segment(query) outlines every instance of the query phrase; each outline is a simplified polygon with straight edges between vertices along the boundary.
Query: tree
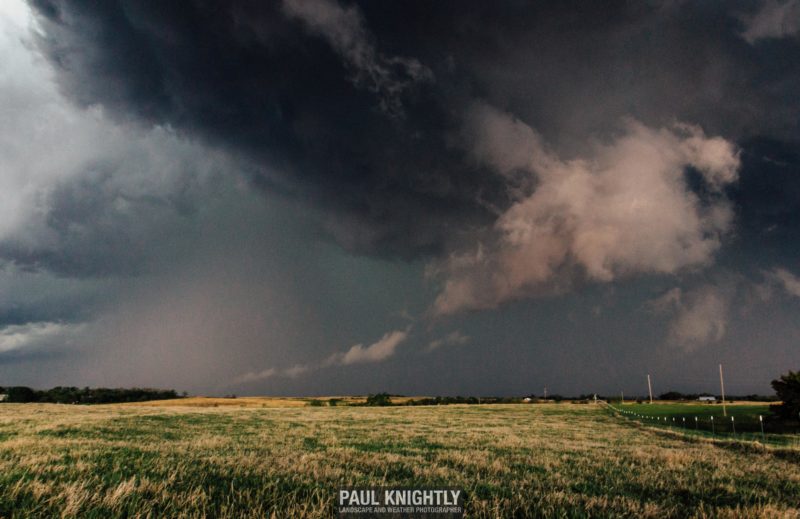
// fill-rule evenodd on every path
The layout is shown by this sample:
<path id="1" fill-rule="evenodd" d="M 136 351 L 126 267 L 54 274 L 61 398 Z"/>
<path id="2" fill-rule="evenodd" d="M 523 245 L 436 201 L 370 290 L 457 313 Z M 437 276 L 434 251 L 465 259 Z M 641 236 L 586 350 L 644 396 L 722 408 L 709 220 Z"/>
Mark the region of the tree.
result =
<path id="1" fill-rule="evenodd" d="M 14 403 L 21 403 L 36 402 L 38 399 L 36 392 L 28 387 L 19 386 L 17 387 L 13 387 L 7 388 L 7 401 Z"/>
<path id="2" fill-rule="evenodd" d="M 779 379 L 773 380 L 771 384 L 782 404 L 771 406 L 771 410 L 780 417 L 786 419 L 797 419 L 800 412 L 800 371 L 794 372 L 790 370 L 787 375 L 782 375 Z"/>
<path id="3" fill-rule="evenodd" d="M 391 400 L 389 394 L 384 392 L 372 395 L 372 394 L 367 397 L 365 405 L 370 406 L 387 406 L 392 405 Z"/>

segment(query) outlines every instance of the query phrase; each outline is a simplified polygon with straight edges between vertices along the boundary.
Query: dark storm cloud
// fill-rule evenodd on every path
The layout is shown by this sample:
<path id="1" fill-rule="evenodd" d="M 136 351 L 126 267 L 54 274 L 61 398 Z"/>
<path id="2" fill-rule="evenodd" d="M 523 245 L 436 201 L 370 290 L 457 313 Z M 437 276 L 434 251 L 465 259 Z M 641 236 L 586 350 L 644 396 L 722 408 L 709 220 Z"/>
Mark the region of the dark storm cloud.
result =
<path id="1" fill-rule="evenodd" d="M 9 326 L 23 325 L 36 322 L 50 322 L 54 321 L 75 322 L 80 322 L 88 317 L 86 309 L 83 305 L 73 305 L 66 307 L 60 302 L 37 301 L 35 304 L 22 304 L 18 303 L 12 304 L 4 304 L 0 305 L 0 329 Z"/>
<path id="2" fill-rule="evenodd" d="M 37 321 L 16 325 L 8 325 L 0 327 L 0 363 L 4 363 L 41 358 L 58 357 L 75 346 L 74 341 L 76 333 L 84 326 L 80 324 L 73 324 L 55 321 Z"/>
<path id="3" fill-rule="evenodd" d="M 99 107 L 84 110 L 71 104 L 58 94 L 50 67 L 34 52 L 27 27 L 0 17 L 0 60 L 5 64 L 0 77 L 0 106 L 4 123 L 0 130 L 0 258 L 30 271 L 44 270 L 64 276 L 89 278 L 136 274 L 151 271 L 155 263 L 165 263 L 181 255 L 180 244 L 196 233 L 196 211 L 213 203 L 220 189 L 217 180 L 223 177 L 232 185 L 243 165 L 221 153 L 189 143 L 167 127 L 146 130 L 110 122 Z"/>
<path id="4" fill-rule="evenodd" d="M 531 374 L 580 373 L 568 391 L 583 392 L 624 358 L 620 379 L 640 369 L 655 335 L 683 347 L 681 355 L 712 358 L 730 345 L 751 352 L 746 333 L 757 330 L 774 367 L 796 357 L 794 315 L 800 300 L 790 295 L 799 274 L 800 187 L 800 40 L 791 19 L 798 2 L 558 2 L 286 1 L 28 0 L 36 14 L 37 47 L 24 48 L 0 30 L 0 108 L 5 118 L 0 133 L 0 262 L 13 264 L 0 273 L 0 329 L 8 358 L 35 360 L 7 372 L 16 380 L 51 381 L 50 367 L 82 383 L 176 384 L 200 391 L 239 377 L 259 379 L 259 387 L 281 392 L 382 391 L 387 379 L 403 380 L 397 391 L 530 391 Z M 420 323 L 396 350 L 365 346 L 408 324 L 391 316 L 405 309 L 419 319 L 431 305 L 449 318 Z M 93 363 L 37 362 L 31 355 L 55 350 L 72 337 Z M 354 356 L 379 353 L 369 371 L 339 361 L 309 377 L 311 367 L 349 351 Z M 737 315 L 741 301 L 771 291 L 775 295 L 745 321 Z M 407 360 L 423 354 L 432 364 L 412 374 Z M 319 237 L 321 228 L 347 250 L 372 256 L 349 255 Z M 723 268 L 742 275 L 730 284 L 713 276 Z M 662 312 L 640 311 L 658 297 L 665 297 Z M 603 341 L 614 350 L 596 374 Z M 501 310 L 459 316 L 462 310 L 500 306 Z M 679 349 L 659 348 L 665 366 Z M 547 302 L 519 300 L 556 292 Z M 419 258 L 423 261 L 384 261 L 385 257 Z M 27 296 L 35 286 L 49 287 L 36 297 Z M 422 279 L 426 265 L 438 283 Z"/>
<path id="5" fill-rule="evenodd" d="M 444 106 L 436 100 L 439 92 L 425 85 L 412 85 L 416 69 L 408 57 L 377 53 L 364 64 L 354 58 L 337 56 L 352 52 L 347 48 L 338 50 L 276 4 L 213 2 L 166 4 L 162 2 L 113 2 L 100 4 L 76 2 L 35 3 L 46 17 L 44 46 L 57 68 L 64 91 L 83 106 L 98 103 L 122 118 L 134 118 L 149 124 L 167 124 L 255 160 L 263 166 L 255 182 L 267 184 L 289 178 L 293 190 L 343 212 L 364 228 L 342 234 L 342 241 L 354 248 L 381 246 L 389 253 L 409 254 L 438 247 L 451 226 L 486 216 L 472 200 L 483 182 L 473 173 L 458 165 L 458 155 L 446 148 Z M 403 96 L 404 119 L 386 115 L 387 96 Z M 355 67 L 356 80 L 364 67 L 371 76 L 381 74 L 366 91 L 353 81 Z M 388 101 L 391 110 L 401 110 L 399 103 Z M 411 79 L 396 79 L 401 73 Z"/>
<path id="6" fill-rule="evenodd" d="M 800 146 L 771 139 L 753 139 L 744 143 L 743 166 L 739 183 L 731 188 L 731 195 L 737 209 L 737 238 L 733 246 L 740 260 L 742 256 L 758 259 L 759 267 L 768 268 L 775 264 L 797 265 L 800 254 Z"/>
<path id="7" fill-rule="evenodd" d="M 708 132 L 732 139 L 765 135 L 797 143 L 800 80 L 798 39 L 747 40 L 742 36 L 759 3 L 581 3 L 387 2 L 356 4 L 331 2 L 197 2 L 34 0 L 45 34 L 41 45 L 56 67 L 63 92 L 82 105 L 100 104 L 119 118 L 168 126 L 256 161 L 255 183 L 263 186 L 280 185 L 332 211 L 331 232 L 347 248 L 374 253 L 409 255 L 445 249 L 457 232 L 493 220 L 492 211 L 509 206 L 510 200 L 499 179 L 465 158 L 451 143 L 462 122 L 461 115 L 476 98 L 510 112 L 540 131 L 551 144 L 568 155 L 584 147 L 587 139 L 613 134 L 621 117 L 631 117 L 658 127 L 679 120 L 701 125 Z"/>
<path id="8" fill-rule="evenodd" d="M 134 275 L 147 272 L 153 259 L 153 247 L 162 247 L 162 253 L 168 245 L 169 236 L 193 232 L 192 223 L 183 213 L 191 211 L 194 201 L 178 186 L 175 192 L 151 192 L 135 194 L 115 182 L 119 174 L 107 165 L 99 165 L 99 169 L 81 172 L 79 177 L 55 186 L 47 197 L 47 209 L 39 231 L 40 237 L 33 245 L 18 237 L 0 241 L 0 256 L 26 269 L 43 269 L 63 275 L 75 277 Z M 124 171 L 125 175 L 134 175 L 133 171 Z"/>
<path id="9" fill-rule="evenodd" d="M 566 146 L 581 146 L 586 135 L 605 135 L 620 116 L 631 116 L 652 125 L 660 126 L 674 119 L 699 124 L 708 132 L 739 140 L 742 136 L 765 133 L 798 139 L 800 101 L 794 93 L 800 85 L 800 73 L 796 64 L 800 56 L 800 45 L 797 39 L 787 38 L 749 44 L 741 36 L 741 15 L 757 7 L 757 3 L 668 2 L 604 3 L 591 7 L 557 3 L 558 7 L 521 8 L 511 16 L 493 12 L 494 6 L 485 5 L 468 54 L 469 67 L 479 88 L 491 102 L 507 109 Z"/>
<path id="10" fill-rule="evenodd" d="M 0 257 L 24 269 L 35 270 L 42 269 L 69 277 L 99 277 L 135 275 L 149 272 L 156 263 L 166 261 L 180 253 L 180 242 L 197 233 L 195 222 L 198 202 L 207 205 L 216 197 L 214 177 L 220 169 L 234 163 L 202 151 L 203 159 L 196 158 L 199 150 L 162 130 L 149 134 L 114 132 L 112 127 L 99 123 L 95 129 L 77 125 L 69 130 L 84 135 L 70 146 L 54 142 L 14 143 L 34 149 L 43 144 L 52 144 L 50 152 L 54 158 L 72 154 L 82 156 L 76 163 L 55 164 L 61 177 L 40 179 L 43 170 L 35 170 L 29 181 L 39 190 L 30 198 L 27 219 L 0 239 Z M 51 121 L 55 126 L 71 124 L 69 115 L 62 120 L 54 117 Z M 96 137 L 105 130 L 102 143 L 86 143 L 88 139 Z M 12 160 L 12 165 L 24 172 L 25 165 Z"/>

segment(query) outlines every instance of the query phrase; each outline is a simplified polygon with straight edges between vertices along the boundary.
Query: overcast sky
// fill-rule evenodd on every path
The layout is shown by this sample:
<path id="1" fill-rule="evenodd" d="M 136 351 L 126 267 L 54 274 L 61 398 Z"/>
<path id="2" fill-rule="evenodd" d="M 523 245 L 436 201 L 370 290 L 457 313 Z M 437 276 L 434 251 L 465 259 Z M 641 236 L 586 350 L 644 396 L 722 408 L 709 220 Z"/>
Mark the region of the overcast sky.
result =
<path id="1" fill-rule="evenodd" d="M 800 1 L 686 2 L 468 2 L 293 0 L 276 1 L 2 0 L 0 15 L 0 385 L 151 386 L 203 394 L 333 395 L 374 393 L 510 395 L 536 393 L 646 393 L 646 374 L 652 374 L 655 391 L 717 391 L 717 364 L 724 363 L 728 393 L 770 393 L 769 382 L 800 362 Z"/>

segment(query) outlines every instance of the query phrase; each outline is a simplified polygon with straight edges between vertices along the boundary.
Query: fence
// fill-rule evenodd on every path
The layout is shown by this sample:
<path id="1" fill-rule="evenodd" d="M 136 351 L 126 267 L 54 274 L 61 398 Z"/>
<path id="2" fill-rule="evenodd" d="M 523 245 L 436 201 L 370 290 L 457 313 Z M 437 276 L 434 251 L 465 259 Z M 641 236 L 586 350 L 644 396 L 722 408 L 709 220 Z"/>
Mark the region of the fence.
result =
<path id="1" fill-rule="evenodd" d="M 740 422 L 737 429 L 736 416 L 711 416 L 699 414 L 681 414 L 659 415 L 620 408 L 603 401 L 606 408 L 615 416 L 631 421 L 655 427 L 659 427 L 688 435 L 706 438 L 713 441 L 718 440 L 754 442 L 782 447 L 800 448 L 800 434 L 777 434 L 764 431 L 764 417 L 759 415 L 758 426 L 751 422 Z M 758 430 L 747 430 L 756 428 Z"/>

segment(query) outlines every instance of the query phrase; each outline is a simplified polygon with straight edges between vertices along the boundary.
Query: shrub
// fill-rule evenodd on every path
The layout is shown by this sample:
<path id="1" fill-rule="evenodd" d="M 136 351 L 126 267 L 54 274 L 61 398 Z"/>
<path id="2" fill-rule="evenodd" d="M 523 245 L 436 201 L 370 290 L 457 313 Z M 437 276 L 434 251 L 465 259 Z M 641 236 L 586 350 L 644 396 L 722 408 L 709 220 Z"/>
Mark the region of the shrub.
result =
<path id="1" fill-rule="evenodd" d="M 383 393 L 373 394 L 369 395 L 366 400 L 365 405 L 370 406 L 387 406 L 392 405 L 390 397 L 388 393 L 384 392 Z"/>

